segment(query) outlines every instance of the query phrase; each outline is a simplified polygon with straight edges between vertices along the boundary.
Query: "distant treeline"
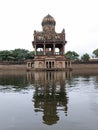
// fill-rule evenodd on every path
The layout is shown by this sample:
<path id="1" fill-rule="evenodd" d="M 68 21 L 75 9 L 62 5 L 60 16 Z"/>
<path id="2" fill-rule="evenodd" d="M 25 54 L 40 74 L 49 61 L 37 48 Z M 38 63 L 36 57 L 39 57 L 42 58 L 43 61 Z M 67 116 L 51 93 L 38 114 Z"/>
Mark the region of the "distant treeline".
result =
<path id="1" fill-rule="evenodd" d="M 65 56 L 67 59 L 70 59 L 78 63 L 80 62 L 80 63 L 82 62 L 82 63 L 84 62 L 85 63 L 85 62 L 90 62 L 90 61 L 94 63 L 95 62 L 98 61 L 98 48 L 96 49 L 92 52 L 92 57 L 90 58 L 90 57 L 88 53 L 83 54 L 81 57 L 79 56 L 79 54 L 76 52 L 75 51 L 68 51 L 68 52 L 66 52 Z M 79 57 L 80 57 L 80 58 Z M 92 61 L 91 60 L 92 60 Z"/>
<path id="2" fill-rule="evenodd" d="M 33 59 L 34 57 L 34 51 L 31 51 L 23 49 L 15 49 L 13 50 L 4 50 L 0 51 L 0 61 L 23 61 L 29 59 Z"/>
<path id="3" fill-rule="evenodd" d="M 29 59 L 34 59 L 34 51 L 30 51 L 25 49 L 22 49 L 18 48 L 20 49 L 8 50 L 4 50 L 0 51 L 0 62 L 5 63 L 12 63 L 14 64 L 15 62 L 20 64 L 24 62 L 24 63 Z M 81 57 L 82 58 L 78 58 L 80 57 L 78 53 L 74 51 L 67 51 L 65 54 L 65 58 L 68 59 L 79 62 L 87 62 L 91 60 L 91 59 L 88 53 L 83 54 Z M 98 56 L 98 48 L 96 49 L 92 52 L 93 56 L 92 59 L 96 58 L 97 60 Z M 92 61 L 95 62 L 95 61 L 96 60 Z"/>

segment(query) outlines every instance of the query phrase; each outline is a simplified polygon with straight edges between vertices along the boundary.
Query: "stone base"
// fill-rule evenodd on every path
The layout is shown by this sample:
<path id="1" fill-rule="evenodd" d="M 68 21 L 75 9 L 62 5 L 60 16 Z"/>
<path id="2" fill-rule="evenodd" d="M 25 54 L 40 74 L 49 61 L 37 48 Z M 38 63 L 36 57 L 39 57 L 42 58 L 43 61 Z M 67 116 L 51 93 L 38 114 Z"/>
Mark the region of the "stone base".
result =
<path id="1" fill-rule="evenodd" d="M 50 56 L 52 57 L 48 56 L 35 56 L 34 60 L 32 62 L 28 62 L 27 65 L 27 69 L 42 70 L 54 70 L 52 71 L 61 70 L 66 70 L 71 68 L 71 61 L 70 60 L 66 60 L 64 56 L 62 55 L 63 56 L 57 55 L 59 56 Z"/>

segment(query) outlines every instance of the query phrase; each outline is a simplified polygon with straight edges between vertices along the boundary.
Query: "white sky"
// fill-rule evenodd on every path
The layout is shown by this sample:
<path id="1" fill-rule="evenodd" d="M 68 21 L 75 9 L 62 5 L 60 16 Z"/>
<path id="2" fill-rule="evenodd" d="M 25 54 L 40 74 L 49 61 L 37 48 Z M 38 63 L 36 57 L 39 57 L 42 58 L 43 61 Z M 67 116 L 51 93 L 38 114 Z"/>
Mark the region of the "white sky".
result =
<path id="1" fill-rule="evenodd" d="M 88 53 L 91 54 L 94 50 L 98 48 L 98 0 L 0 0 L 0 50 L 11 50 L 17 48 L 21 48 L 31 50 L 29 51 L 33 50 L 32 43 L 31 43 L 33 39 L 33 34 L 34 30 L 41 31 L 42 29 L 41 23 L 43 18 L 44 17 L 48 14 L 49 14 L 55 18 L 56 22 L 56 33 L 60 33 L 64 27 L 65 29 L 66 35 L 66 39 L 68 42 L 66 45 L 65 50 L 68 51 L 68 50 L 75 51 L 80 54 Z"/>

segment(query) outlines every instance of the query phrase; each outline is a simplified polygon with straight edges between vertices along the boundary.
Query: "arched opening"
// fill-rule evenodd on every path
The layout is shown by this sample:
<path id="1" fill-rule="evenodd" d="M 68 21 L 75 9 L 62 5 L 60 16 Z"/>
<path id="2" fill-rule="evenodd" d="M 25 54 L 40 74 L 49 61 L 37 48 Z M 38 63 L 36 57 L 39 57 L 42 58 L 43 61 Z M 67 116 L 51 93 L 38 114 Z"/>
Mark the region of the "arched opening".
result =
<path id="1" fill-rule="evenodd" d="M 42 68 L 43 67 L 43 63 L 41 62 L 39 62 L 39 68 Z"/>

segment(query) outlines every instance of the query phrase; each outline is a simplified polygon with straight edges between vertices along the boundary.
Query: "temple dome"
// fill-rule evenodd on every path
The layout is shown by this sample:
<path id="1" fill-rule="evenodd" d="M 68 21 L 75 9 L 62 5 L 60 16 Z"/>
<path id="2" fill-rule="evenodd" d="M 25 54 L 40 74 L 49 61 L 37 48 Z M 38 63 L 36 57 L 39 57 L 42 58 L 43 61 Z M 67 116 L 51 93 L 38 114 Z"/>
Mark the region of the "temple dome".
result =
<path id="1" fill-rule="evenodd" d="M 43 18 L 42 22 L 42 26 L 46 26 L 44 25 L 48 26 L 46 25 L 51 25 L 55 26 L 56 23 L 54 18 L 52 16 L 48 14 L 48 15 Z"/>

